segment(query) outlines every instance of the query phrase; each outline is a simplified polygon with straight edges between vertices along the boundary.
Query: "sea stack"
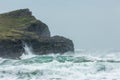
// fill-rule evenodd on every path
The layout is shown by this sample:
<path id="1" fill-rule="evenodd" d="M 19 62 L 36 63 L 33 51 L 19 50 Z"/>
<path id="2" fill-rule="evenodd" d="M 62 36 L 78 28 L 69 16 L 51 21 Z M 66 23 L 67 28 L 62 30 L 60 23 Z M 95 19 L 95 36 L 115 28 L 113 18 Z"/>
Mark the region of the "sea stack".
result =
<path id="1" fill-rule="evenodd" d="M 51 36 L 49 29 L 47 25 L 41 21 L 36 19 L 32 14 L 32 12 L 28 9 L 20 9 L 18 10 L 17 10 L 1 14 L 0 15 L 0 57 L 9 58 L 14 58 L 14 59 L 18 58 L 25 52 L 24 47 L 25 45 L 23 44 L 26 44 L 31 47 L 34 53 L 34 54 L 39 55 L 54 53 L 54 54 L 58 53 L 63 54 L 66 52 L 71 51 L 69 52 L 74 52 L 74 45 L 72 41 L 72 40 L 66 38 L 61 36 L 55 35 L 57 36 Z"/>

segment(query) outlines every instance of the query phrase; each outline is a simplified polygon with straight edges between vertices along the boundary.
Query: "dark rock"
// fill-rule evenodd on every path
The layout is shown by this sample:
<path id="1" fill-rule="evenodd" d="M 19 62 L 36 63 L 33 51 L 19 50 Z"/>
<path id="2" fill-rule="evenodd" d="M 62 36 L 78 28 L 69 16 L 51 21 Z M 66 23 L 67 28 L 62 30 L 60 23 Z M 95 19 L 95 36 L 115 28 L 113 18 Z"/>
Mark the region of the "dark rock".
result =
<path id="1" fill-rule="evenodd" d="M 66 38 L 59 36 L 55 36 L 50 38 L 46 37 L 47 38 L 43 37 L 45 38 L 40 38 L 39 40 L 35 39 L 28 40 L 24 40 L 25 42 L 25 44 L 26 42 L 28 46 L 32 47 L 32 49 L 35 55 L 36 54 L 41 55 L 42 54 L 57 53 L 63 54 L 64 53 L 69 51 L 73 52 L 74 50 L 74 45 L 72 41 Z"/>
<path id="2" fill-rule="evenodd" d="M 74 45 L 72 41 L 72 40 L 66 38 L 61 36 L 55 36 L 51 37 L 50 32 L 48 26 L 39 20 L 36 19 L 29 10 L 30 9 L 22 9 L 18 10 L 3 14 L 0 14 L 0 47 L 0 57 L 9 58 L 13 58 L 15 59 L 20 57 L 25 51 L 24 47 L 26 43 L 29 47 L 31 47 L 34 53 L 35 54 L 39 55 L 53 53 L 55 54 L 58 53 L 62 54 L 66 52 L 70 51 L 74 52 Z M 7 22 L 9 23 L 5 23 L 5 21 Z"/>
<path id="3" fill-rule="evenodd" d="M 41 22 L 42 21 L 37 21 L 35 22 L 30 24 L 25 30 L 32 32 L 35 32 L 38 36 L 39 34 L 39 37 L 45 36 L 46 37 L 50 37 L 50 32 L 47 25 Z"/>
<path id="4" fill-rule="evenodd" d="M 13 59 L 18 58 L 22 55 L 22 54 L 24 51 L 23 45 L 21 41 L 22 40 L 15 40 L 5 39 L 1 39 L 0 42 L 0 57 L 9 58 L 15 58 Z"/>

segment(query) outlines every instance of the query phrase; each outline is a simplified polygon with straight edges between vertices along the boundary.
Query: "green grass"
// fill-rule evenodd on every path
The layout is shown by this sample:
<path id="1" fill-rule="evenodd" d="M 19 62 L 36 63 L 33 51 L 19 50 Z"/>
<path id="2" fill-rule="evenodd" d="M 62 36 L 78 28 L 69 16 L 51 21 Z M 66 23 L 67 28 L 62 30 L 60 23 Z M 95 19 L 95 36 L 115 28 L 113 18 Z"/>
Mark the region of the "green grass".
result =
<path id="1" fill-rule="evenodd" d="M 36 22 L 37 21 L 34 16 L 28 15 L 21 16 L 17 17 L 13 17 L 12 15 L 12 17 L 8 15 L 10 13 L 6 13 L 4 14 L 0 14 L 0 38 L 18 38 L 22 37 L 22 34 L 26 35 L 24 34 L 29 35 L 35 35 L 35 33 L 29 32 L 25 32 L 21 29 L 23 29 L 30 25 L 30 23 Z"/>

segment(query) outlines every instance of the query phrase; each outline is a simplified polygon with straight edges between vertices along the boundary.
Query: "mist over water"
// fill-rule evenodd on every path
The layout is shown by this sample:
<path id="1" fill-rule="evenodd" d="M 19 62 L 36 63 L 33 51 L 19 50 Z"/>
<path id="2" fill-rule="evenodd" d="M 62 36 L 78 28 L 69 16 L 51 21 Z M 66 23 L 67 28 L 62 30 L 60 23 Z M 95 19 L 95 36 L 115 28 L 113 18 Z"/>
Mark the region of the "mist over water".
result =
<path id="1" fill-rule="evenodd" d="M 66 53 L 63 55 L 58 54 L 40 55 L 34 55 L 29 46 L 25 45 L 24 49 L 27 51 L 27 54 L 25 53 L 22 55 L 20 60 L 6 59 L 0 58 L 0 79 L 3 80 L 120 80 L 120 52 L 92 52 L 84 50 L 76 50 L 75 53 Z"/>

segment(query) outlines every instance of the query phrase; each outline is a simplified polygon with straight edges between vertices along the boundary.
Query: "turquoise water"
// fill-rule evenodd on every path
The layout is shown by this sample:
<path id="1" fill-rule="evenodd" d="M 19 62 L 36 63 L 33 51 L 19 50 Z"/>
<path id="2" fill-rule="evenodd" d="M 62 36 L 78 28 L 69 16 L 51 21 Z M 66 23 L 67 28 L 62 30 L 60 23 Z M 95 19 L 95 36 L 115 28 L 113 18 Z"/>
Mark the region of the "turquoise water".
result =
<path id="1" fill-rule="evenodd" d="M 83 51 L 85 52 L 77 51 L 74 53 L 67 53 L 63 55 L 58 54 L 54 55 L 55 54 L 45 55 L 37 55 L 29 54 L 25 55 L 25 54 L 22 55 L 20 60 L 6 59 L 0 58 L 0 80 L 120 80 L 120 52 L 112 52 L 106 53 L 108 52 L 102 53 L 91 52 Z"/>

